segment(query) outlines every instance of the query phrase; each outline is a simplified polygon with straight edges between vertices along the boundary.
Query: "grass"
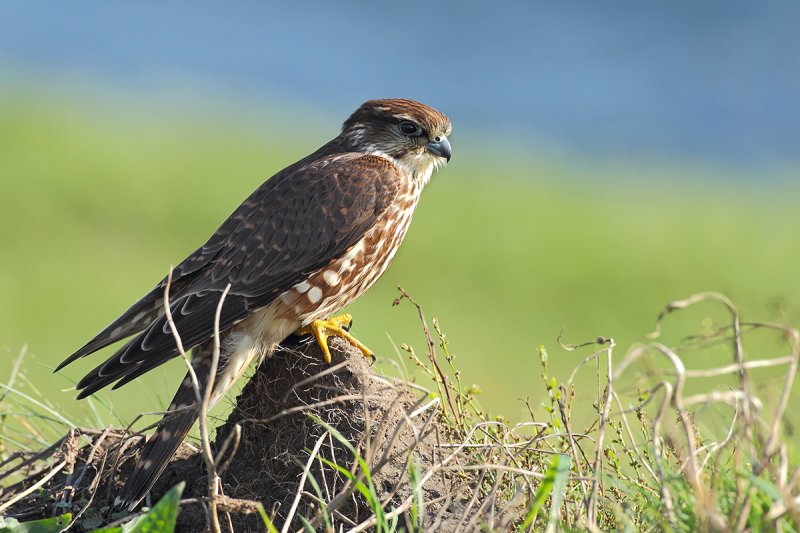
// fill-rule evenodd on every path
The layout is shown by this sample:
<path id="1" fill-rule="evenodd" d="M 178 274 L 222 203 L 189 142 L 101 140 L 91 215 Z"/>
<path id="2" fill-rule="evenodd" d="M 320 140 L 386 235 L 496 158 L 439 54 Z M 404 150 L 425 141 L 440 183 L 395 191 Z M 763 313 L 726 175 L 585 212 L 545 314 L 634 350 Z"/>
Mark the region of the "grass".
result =
<path id="1" fill-rule="evenodd" d="M 530 525 L 575 524 L 582 487 L 576 469 L 595 465 L 574 460 L 573 439 L 564 437 L 564 408 L 572 428 L 590 429 L 600 415 L 603 369 L 583 370 L 564 382 L 586 355 L 568 345 L 611 335 L 621 347 L 644 340 L 661 305 L 677 295 L 709 290 L 725 292 L 737 302 L 742 315 L 795 324 L 799 309 L 797 185 L 752 179 L 750 185 L 729 185 L 716 169 L 694 170 L 631 163 L 590 169 L 583 163 L 572 166 L 489 152 L 456 131 L 454 161 L 428 188 L 403 248 L 380 283 L 348 310 L 355 315 L 355 333 L 381 356 L 387 370 L 395 352 L 408 362 L 410 347 L 423 345 L 416 316 L 392 307 L 399 283 L 442 320 L 432 331 L 448 331 L 445 358 L 459 369 L 450 414 L 463 413 L 480 389 L 482 408 L 454 424 L 498 424 L 485 439 L 524 439 L 514 424 L 535 421 L 555 436 L 547 460 L 530 464 L 546 474 L 525 508 Z M 11 376 L 17 355 L 25 348 L 24 368 L 7 394 L 16 399 L 15 425 L 4 424 L 3 447 L 35 447 L 54 440 L 69 425 L 126 425 L 139 411 L 164 409 L 183 371 L 180 360 L 115 392 L 78 404 L 67 389 L 100 359 L 84 361 L 53 378 L 50 369 L 124 309 L 206 238 L 261 180 L 322 143 L 337 130 L 334 124 L 290 128 L 278 136 L 274 129 L 233 126 L 237 119 L 193 118 L 164 108 L 148 109 L 123 101 L 124 112 L 75 100 L 52 101 L 53 95 L 43 93 L 0 99 L 0 164 L 3 168 L 1 224 L 6 230 L 0 272 L 0 373 Z M 661 401 L 648 379 L 675 371 L 664 357 L 645 357 L 636 378 L 622 384 L 629 401 L 607 420 L 607 446 L 602 449 L 605 476 L 598 523 L 623 525 L 630 513 L 633 526 L 713 527 L 718 517 L 732 517 L 749 501 L 745 519 L 757 531 L 786 490 L 775 456 L 756 474 L 752 466 L 767 441 L 750 434 L 744 447 L 723 446 L 704 470 L 703 498 L 682 472 L 687 456 L 675 424 L 634 454 L 631 440 L 644 442 L 653 434 L 654 406 Z M 727 318 L 724 309 L 702 303 L 676 315 L 662 337 L 692 369 L 714 368 L 730 361 L 729 345 L 710 341 Z M 722 442 L 732 425 L 716 402 L 691 408 L 702 442 Z M 778 403 L 785 369 L 772 366 L 752 370 L 753 392 L 766 406 Z M 741 384 L 735 373 L 688 379 L 683 392 L 688 397 Z M 748 354 L 773 353 L 781 341 L 758 327 L 749 334 Z M 663 456 L 658 482 L 644 472 Z M 787 446 L 785 464 L 796 468 L 796 450 Z M 426 369 L 410 360 L 411 375 L 422 379 Z M 570 479 L 564 484 L 562 456 L 570 457 Z M 782 519 L 786 530 L 798 529 L 791 512 Z M 659 483 L 667 487 L 673 508 L 669 513 Z M 563 497 L 564 504 L 551 515 L 553 497 Z M 796 425 L 797 409 L 792 409 L 787 423 Z M 793 391 L 790 406 L 800 405 Z M 701 333 L 687 342 L 688 331 Z M 264 125 L 274 117 L 264 111 Z"/>
<path id="2" fill-rule="evenodd" d="M 427 358 L 419 357 L 409 345 L 405 348 L 413 362 L 435 382 L 444 417 L 449 424 L 451 449 L 472 448 L 456 471 L 481 471 L 474 495 L 465 508 L 459 528 L 492 531 L 571 531 L 576 530 L 679 531 L 800 531 L 800 465 L 786 414 L 791 405 L 800 352 L 800 331 L 771 322 L 743 322 L 737 308 L 724 295 L 704 293 L 670 303 L 663 311 L 648 344 L 636 344 L 619 357 L 614 339 L 604 338 L 578 346 L 564 346 L 571 351 L 590 351 L 566 381 L 551 374 L 546 348 L 539 349 L 546 418 L 539 418 L 532 410 L 528 421 L 514 424 L 486 415 L 470 387 L 463 387 L 445 336 L 435 320 L 429 328 L 419 307 L 426 342 Z M 688 335 L 672 316 L 706 304 L 719 307 L 725 319 L 709 324 L 709 329 Z M 593 414 L 584 426 L 573 413 L 586 410 L 574 400 L 578 373 L 592 374 L 597 386 Z M 348 446 L 358 466 L 355 473 L 335 464 L 353 479 L 363 479 L 361 493 L 373 508 L 376 500 L 369 469 L 353 445 Z M 733 363 L 705 369 L 691 368 L 689 353 L 722 348 Z M 783 376 L 775 402 L 754 391 L 765 391 L 751 369 L 773 367 Z M 381 531 L 397 531 L 398 508 L 377 508 L 371 521 L 360 524 Z M 719 377 L 734 374 L 734 387 L 715 387 L 694 395 L 686 383 L 705 376 Z M 777 352 L 751 355 L 751 340 L 764 333 L 773 337 Z M 427 473 L 413 471 L 408 480 L 414 487 L 437 472 L 436 464 Z M 415 490 L 410 522 L 426 530 L 413 511 L 426 505 Z M 668 330 L 684 339 L 679 346 L 669 347 L 661 342 Z M 669 371 L 654 371 L 653 359 L 667 360 Z"/>
<path id="3" fill-rule="evenodd" d="M 463 385 L 447 337 L 436 320 L 428 322 L 416 302 L 403 292 L 397 303 L 407 298 L 416 307 L 426 343 L 420 348 L 404 345 L 405 356 L 434 387 L 395 422 L 401 427 L 421 412 L 416 440 L 406 444 L 407 491 L 395 486 L 391 492 L 408 494 L 400 500 L 383 497 L 385 479 L 378 481 L 385 456 L 397 453 L 368 437 L 353 443 L 320 417 L 314 420 L 324 431 L 309 454 L 286 525 L 278 523 L 259 507 L 267 531 L 287 530 L 293 517 L 309 531 L 328 530 L 341 520 L 335 509 L 353 497 L 372 512 L 367 519 L 347 527 L 354 531 L 423 531 L 432 526 L 430 513 L 425 512 L 449 497 L 460 503 L 458 530 L 511 531 L 800 531 L 800 468 L 787 412 L 791 408 L 800 352 L 800 331 L 776 323 L 745 321 L 727 297 L 708 292 L 670 303 L 663 311 L 648 344 L 635 344 L 622 353 L 612 338 L 597 339 L 579 346 L 563 345 L 560 349 L 580 354 L 581 362 L 566 379 L 552 371 L 548 349 L 539 346 L 539 388 L 544 417 L 531 410 L 526 421 L 515 423 L 488 414 L 478 400 L 476 387 Z M 8 395 L 0 405 L 4 423 L 29 408 L 32 428 L 50 428 L 54 422 L 36 398 Z M 70 435 L 42 453 L 31 478 L 45 480 L 65 467 L 78 443 L 68 444 Z M 719 308 L 721 315 L 700 331 L 686 331 L 676 318 L 700 306 Z M 467 490 L 426 500 L 425 484 L 446 473 Z M 415 448 L 431 435 L 433 414 L 436 419 L 437 459 L 420 464 Z M 690 354 L 718 350 L 725 352 L 727 361 L 719 367 L 696 368 Z M 592 407 L 575 400 L 580 374 L 587 374 L 596 384 Z M 686 383 L 711 376 L 717 378 L 732 375 L 731 387 L 717 385 L 694 394 Z M 348 456 L 323 457 L 320 446 L 327 437 L 339 442 Z M 313 516 L 294 515 L 300 498 L 311 498 L 318 510 Z M 775 368 L 783 378 L 779 384 L 761 380 L 758 369 Z M 0 508 L 21 489 L 7 481 Z M 398 435 L 388 419 L 373 421 L 386 434 Z M 329 470 L 319 478 L 308 469 L 317 460 Z M 772 351 L 753 350 L 763 343 L 762 335 L 772 337 Z M 2 465 L 7 470 L 31 454 L 10 457 Z M 670 333 L 683 340 L 673 347 L 663 343 Z M 339 485 L 329 482 L 337 475 L 348 482 Z M 70 427 L 68 421 L 58 420 L 62 432 Z M 241 510 L 254 512 L 249 501 Z M 668 363 L 659 370 L 657 360 Z"/>

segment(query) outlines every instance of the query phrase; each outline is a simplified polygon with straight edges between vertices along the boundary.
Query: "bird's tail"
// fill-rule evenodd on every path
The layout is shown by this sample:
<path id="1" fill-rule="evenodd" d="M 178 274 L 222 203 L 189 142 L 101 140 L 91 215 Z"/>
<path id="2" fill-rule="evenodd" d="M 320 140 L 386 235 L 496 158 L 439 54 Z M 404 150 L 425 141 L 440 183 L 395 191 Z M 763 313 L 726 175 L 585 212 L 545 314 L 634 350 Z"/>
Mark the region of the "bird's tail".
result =
<path id="1" fill-rule="evenodd" d="M 133 510 L 152 488 L 199 416 L 199 406 L 197 402 L 197 396 L 191 376 L 188 372 L 174 397 L 168 410 L 155 432 L 148 440 L 142 449 L 141 454 L 130 476 L 127 480 L 120 495 L 115 500 L 115 507 Z M 209 376 L 211 361 L 211 341 L 195 348 L 193 355 L 192 363 L 202 395 Z"/>

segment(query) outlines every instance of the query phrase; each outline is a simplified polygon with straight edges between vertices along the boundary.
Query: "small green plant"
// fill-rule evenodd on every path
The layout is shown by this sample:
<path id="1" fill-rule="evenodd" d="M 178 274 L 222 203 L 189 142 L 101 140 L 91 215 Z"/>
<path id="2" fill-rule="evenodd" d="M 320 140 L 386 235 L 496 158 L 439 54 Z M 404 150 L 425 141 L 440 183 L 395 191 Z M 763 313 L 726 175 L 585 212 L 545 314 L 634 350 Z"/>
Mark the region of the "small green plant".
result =
<path id="1" fill-rule="evenodd" d="M 174 531 L 180 504 L 181 495 L 186 482 L 181 482 L 170 489 L 152 508 L 138 516 L 116 527 L 109 527 L 95 530 L 91 533 L 170 533 Z"/>

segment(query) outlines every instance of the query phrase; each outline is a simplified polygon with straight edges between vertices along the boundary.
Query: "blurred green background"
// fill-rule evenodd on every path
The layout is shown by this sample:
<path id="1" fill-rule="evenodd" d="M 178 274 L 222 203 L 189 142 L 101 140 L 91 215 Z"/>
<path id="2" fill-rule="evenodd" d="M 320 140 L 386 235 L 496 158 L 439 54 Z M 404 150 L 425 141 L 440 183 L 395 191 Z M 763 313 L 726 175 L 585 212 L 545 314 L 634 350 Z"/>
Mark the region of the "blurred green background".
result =
<path id="1" fill-rule="evenodd" d="M 623 165 L 589 169 L 525 159 L 467 144 L 427 189 L 403 248 L 379 284 L 352 306 L 356 334 L 383 358 L 395 360 L 395 346 L 405 342 L 424 352 L 423 334 L 411 306 L 391 307 L 398 283 L 420 302 L 429 317 L 439 317 L 466 383 L 480 383 L 487 408 L 517 420 L 525 414 L 519 399 L 529 397 L 537 404 L 541 393 L 537 347 L 543 343 L 550 348 L 552 373 L 564 379 L 584 355 L 559 350 L 556 339 L 563 329 L 566 342 L 581 342 L 599 336 L 613 336 L 622 347 L 643 339 L 664 303 L 697 291 L 718 290 L 732 296 L 750 318 L 795 319 L 799 308 L 797 187 L 791 183 L 720 185 L 710 169 Z M 335 134 L 337 125 L 316 128 L 312 140 L 297 127 L 278 138 L 236 127 L 236 120 L 197 119 L 125 104 L 135 117 L 122 125 L 83 102 L 48 104 L 45 98 L 20 97 L 0 107 L 0 155 L 6 175 L 0 223 L 4 229 L 3 259 L 0 265 L 2 375 L 8 375 L 12 360 L 23 344 L 28 344 L 27 378 L 70 414 L 87 408 L 63 391 L 100 360 L 102 354 L 82 361 L 53 376 L 49 371 L 160 279 L 170 267 L 196 248 L 261 180 Z M 176 361 L 114 393 L 103 393 L 123 418 L 165 406 L 183 369 Z M 582 386 L 591 387 L 591 373 Z"/>
<path id="2" fill-rule="evenodd" d="M 58 8 L 35 17 L 23 3 L 12 2 L 0 8 L 5 31 L 0 33 L 0 229 L 0 376 L 6 377 L 23 345 L 28 346 L 21 391 L 37 391 L 75 420 L 108 421 L 110 409 L 125 422 L 139 412 L 165 408 L 184 369 L 178 360 L 117 391 L 100 393 L 107 407 L 74 401 L 70 386 L 111 351 L 85 359 L 54 376 L 50 369 L 123 311 L 206 238 L 259 183 L 336 135 L 342 121 L 364 98 L 388 96 L 413 96 L 443 109 L 454 120 L 454 159 L 428 186 L 403 248 L 378 284 L 349 309 L 355 316 L 354 333 L 377 353 L 387 371 L 395 372 L 398 344 L 407 343 L 424 352 L 424 338 L 411 306 L 392 307 L 398 283 L 417 299 L 429 317 L 439 318 L 466 384 L 479 383 L 488 410 L 517 421 L 525 417 L 524 397 L 537 405 L 542 394 L 538 345 L 549 348 L 551 372 L 564 380 L 587 353 L 561 350 L 556 338 L 578 343 L 601 336 L 614 337 L 623 350 L 652 330 L 656 315 L 668 301 L 706 290 L 725 292 L 740 306 L 746 317 L 797 323 L 800 306 L 797 123 L 786 91 L 797 84 L 797 66 L 788 55 L 772 54 L 769 69 L 760 62 L 777 43 L 759 41 L 796 34 L 758 28 L 764 20 L 782 20 L 781 11 L 760 10 L 752 22 L 726 14 L 710 36 L 694 16 L 707 21 L 714 14 L 673 7 L 661 20 L 636 9 L 605 27 L 600 9 L 583 12 L 525 7 L 543 32 L 532 35 L 504 31 L 498 16 L 511 23 L 515 13 L 492 11 L 492 21 L 473 11 L 441 30 L 454 38 L 444 43 L 419 26 L 392 25 L 385 40 L 372 14 L 356 3 L 327 14 L 372 36 L 363 65 L 326 56 L 325 36 L 358 41 L 357 34 L 329 28 L 321 18 L 302 29 L 291 7 L 251 20 L 262 8 L 169 10 L 161 23 L 134 8 L 83 3 L 99 10 L 65 27 Z M 399 36 L 420 39 L 421 77 L 398 65 Z M 638 28 L 629 42 L 618 35 L 645 19 L 666 35 L 674 27 L 684 32 L 671 41 L 650 40 Z M 719 34 L 735 37 L 726 43 L 752 52 L 721 60 Z M 689 318 L 687 332 L 702 327 L 711 312 L 705 308 Z M 312 41 L 286 51 L 287 32 L 299 32 Z M 458 31 L 480 25 L 487 40 L 480 45 Z M 579 376 L 579 394 L 592 397 L 594 375 Z M 108 25 L 103 10 L 128 10 Z M 691 363 L 706 367 L 716 361 L 707 353 Z M 637 54 L 637 41 L 649 44 L 654 55 Z M 583 39 L 577 49 L 564 44 L 563 35 Z M 447 49 L 447 61 L 436 60 L 437 45 Z M 690 65 L 673 81 L 669 69 Z M 554 52 L 536 46 L 549 38 Z M 253 25 L 269 23 L 274 35 Z"/>

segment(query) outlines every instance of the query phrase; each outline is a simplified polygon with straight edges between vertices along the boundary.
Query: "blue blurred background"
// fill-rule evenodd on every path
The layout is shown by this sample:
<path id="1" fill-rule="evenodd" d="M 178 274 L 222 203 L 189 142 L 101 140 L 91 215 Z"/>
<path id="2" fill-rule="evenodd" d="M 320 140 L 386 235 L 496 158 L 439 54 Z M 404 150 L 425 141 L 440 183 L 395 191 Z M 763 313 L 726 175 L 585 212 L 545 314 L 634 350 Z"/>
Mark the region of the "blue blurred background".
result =
<path id="1" fill-rule="evenodd" d="M 188 96 L 221 90 L 230 99 L 274 102 L 338 116 L 369 98 L 395 96 L 417 98 L 443 108 L 456 119 L 460 135 L 468 135 L 500 147 L 520 143 L 549 156 L 556 150 L 571 156 L 614 157 L 683 157 L 730 165 L 775 165 L 796 162 L 800 120 L 799 3 L 788 1 L 735 1 L 641 3 L 633 1 L 597 2 L 405 2 L 382 6 L 373 2 L 151 2 L 121 3 L 96 1 L 46 2 L 5 1 L 0 7 L 0 62 L 5 70 L 29 71 L 36 77 L 6 78 L 5 86 L 35 81 L 52 87 L 76 78 L 90 85 L 100 81 L 130 93 L 148 93 L 178 86 Z"/>
<path id="2" fill-rule="evenodd" d="M 358 335 L 389 357 L 403 341 L 424 348 L 413 311 L 391 309 L 397 283 L 409 290 L 443 325 L 466 381 L 483 385 L 485 405 L 514 419 L 526 415 L 518 399 L 539 396 L 537 346 L 559 349 L 555 338 L 563 331 L 575 342 L 601 335 L 618 337 L 623 345 L 642 339 L 663 303 L 698 290 L 725 290 L 753 315 L 792 322 L 798 311 L 797 179 L 800 133 L 800 3 L 787 1 L 569 2 L 192 2 L 6 1 L 0 4 L 0 182 L 3 259 L 0 268 L 0 369 L 7 373 L 13 358 L 27 342 L 31 383 L 67 412 L 82 413 L 65 388 L 99 360 L 95 358 L 52 378 L 48 370 L 119 313 L 202 241 L 262 180 L 334 136 L 344 118 L 364 100 L 379 97 L 413 97 L 443 110 L 454 120 L 454 160 L 429 186 L 404 248 L 380 284 L 353 307 Z M 124 419 L 144 409 L 164 408 L 181 368 L 179 362 L 103 399 Z M 565 351 L 550 364 L 564 378 L 581 358 Z M 151 406 L 129 400 L 144 392 L 157 398 Z"/>

